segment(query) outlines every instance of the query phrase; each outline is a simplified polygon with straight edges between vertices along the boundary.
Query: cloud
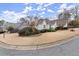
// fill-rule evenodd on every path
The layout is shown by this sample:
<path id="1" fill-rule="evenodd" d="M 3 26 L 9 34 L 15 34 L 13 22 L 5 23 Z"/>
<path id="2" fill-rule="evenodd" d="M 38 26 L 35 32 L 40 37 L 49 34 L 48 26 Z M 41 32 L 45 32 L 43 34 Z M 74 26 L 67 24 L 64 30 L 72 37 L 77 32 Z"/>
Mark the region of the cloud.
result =
<path id="1" fill-rule="evenodd" d="M 26 6 L 23 11 L 22 13 L 28 13 L 28 12 L 33 10 L 33 7 L 29 6 Z"/>
<path id="2" fill-rule="evenodd" d="M 71 5 L 66 8 L 69 10 L 75 7 L 75 5 Z"/>
<path id="3" fill-rule="evenodd" d="M 54 16 L 50 17 L 50 20 L 56 20 L 58 18 L 57 15 L 52 15 Z"/>
<path id="4" fill-rule="evenodd" d="M 62 9 L 67 8 L 67 4 L 62 4 L 60 7 L 60 9 Z"/>
<path id="5" fill-rule="evenodd" d="M 45 8 L 43 3 L 40 4 L 39 3 L 36 9 L 38 11 L 42 11 L 47 9 Z"/>
<path id="6" fill-rule="evenodd" d="M 74 4 L 67 6 L 67 4 L 63 4 L 58 8 L 60 9 L 56 12 L 60 13 L 64 11 L 64 9 L 69 10 L 75 7 L 75 5 Z"/>
<path id="7" fill-rule="evenodd" d="M 46 7 L 47 7 L 53 4 L 54 3 L 48 3 L 43 6 Z"/>
<path id="8" fill-rule="evenodd" d="M 64 11 L 63 9 L 60 9 L 56 12 L 59 13 L 60 13 Z"/>
<path id="9" fill-rule="evenodd" d="M 45 12 L 40 13 L 43 14 L 45 14 Z"/>
<path id="10" fill-rule="evenodd" d="M 34 9 L 33 6 L 27 3 L 25 4 L 26 6 L 23 12 L 23 13 L 27 13 L 29 11 L 43 11 L 47 10 L 48 6 L 49 6 L 54 3 L 33 3 L 37 5 L 37 8 Z M 50 11 L 48 12 L 54 12 L 52 11 L 48 10 Z M 28 7 L 28 5 L 29 5 L 29 6 Z"/>
<path id="11" fill-rule="evenodd" d="M 41 16 L 42 16 L 46 13 L 43 11 L 39 13 L 37 14 Z"/>
<path id="12" fill-rule="evenodd" d="M 65 10 L 62 10 L 67 8 L 67 4 L 66 3 L 62 3 L 64 4 L 61 4 L 58 11 L 56 12 L 59 13 L 60 13 L 64 11 Z"/>
<path id="13" fill-rule="evenodd" d="M 24 4 L 26 7 L 24 8 L 23 13 L 28 13 L 29 11 L 43 11 L 46 10 L 46 7 L 45 7 L 47 4 L 44 3 L 34 3 L 34 5 L 37 5 L 37 7 L 35 8 L 31 4 L 28 4 L 28 3 Z M 44 6 L 44 5 L 46 5 Z"/>
<path id="14" fill-rule="evenodd" d="M 54 13 L 54 11 L 50 9 L 46 10 L 51 13 Z"/>
<path id="15" fill-rule="evenodd" d="M 49 6 L 53 4 L 54 3 L 38 3 L 37 2 L 38 6 L 36 10 L 38 11 L 42 11 L 46 10 Z"/>
<path id="16" fill-rule="evenodd" d="M 0 17 L 0 18 L 9 22 L 13 22 L 17 22 L 19 18 L 27 16 L 25 14 L 21 13 L 17 13 L 13 11 L 10 11 L 6 10 L 8 11 L 3 11 Z M 10 21 L 10 20 L 11 20 L 12 21 Z"/>

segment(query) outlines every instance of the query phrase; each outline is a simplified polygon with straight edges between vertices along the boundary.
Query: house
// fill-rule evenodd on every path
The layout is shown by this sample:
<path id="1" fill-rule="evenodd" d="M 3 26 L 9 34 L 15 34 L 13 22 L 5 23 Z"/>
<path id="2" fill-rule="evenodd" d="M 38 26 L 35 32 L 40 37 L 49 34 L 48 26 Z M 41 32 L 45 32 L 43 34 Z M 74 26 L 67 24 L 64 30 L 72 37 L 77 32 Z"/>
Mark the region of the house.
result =
<path id="1" fill-rule="evenodd" d="M 56 20 L 52 20 L 54 21 L 50 21 L 49 24 L 50 28 L 55 29 L 58 27 Z"/>
<path id="2" fill-rule="evenodd" d="M 41 19 L 39 19 L 38 22 L 35 27 L 39 30 L 45 29 L 49 29 L 50 25 L 49 24 L 49 20 Z"/>
<path id="3" fill-rule="evenodd" d="M 46 29 L 51 29 L 49 28 L 56 29 L 58 27 L 67 28 L 68 26 L 69 20 L 51 20 L 53 21 L 47 20 L 39 20 L 37 26 L 35 27 L 39 30 Z"/>
<path id="4" fill-rule="evenodd" d="M 55 20 L 51 21 L 50 20 L 40 19 L 37 24 L 36 27 L 38 30 L 47 29 L 51 29 L 49 28 L 55 29 L 57 26 L 57 22 Z"/>
<path id="5" fill-rule="evenodd" d="M 60 28 L 67 29 L 69 26 L 68 25 L 70 21 L 71 20 L 65 20 L 61 19 L 57 21 L 58 28 L 59 28 L 62 29 Z"/>

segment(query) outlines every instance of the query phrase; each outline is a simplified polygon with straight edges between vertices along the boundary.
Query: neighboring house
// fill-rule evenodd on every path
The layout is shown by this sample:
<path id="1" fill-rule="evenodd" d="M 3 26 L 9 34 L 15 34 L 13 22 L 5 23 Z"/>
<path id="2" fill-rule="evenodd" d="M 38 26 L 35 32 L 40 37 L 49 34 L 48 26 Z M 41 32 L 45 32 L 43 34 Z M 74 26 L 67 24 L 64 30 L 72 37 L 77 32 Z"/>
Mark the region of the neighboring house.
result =
<path id="1" fill-rule="evenodd" d="M 5 22 L 1 23 L 0 24 L 0 31 L 5 31 L 5 24 L 4 26 Z"/>
<path id="2" fill-rule="evenodd" d="M 17 24 L 16 23 L 12 23 L 4 21 L 6 22 L 2 23 L 4 24 L 0 23 L 0 31 L 7 31 L 7 28 L 10 26 L 14 27 L 15 29 Z"/>
<path id="3" fill-rule="evenodd" d="M 0 25 L 0 31 L 3 31 L 3 26 Z"/>

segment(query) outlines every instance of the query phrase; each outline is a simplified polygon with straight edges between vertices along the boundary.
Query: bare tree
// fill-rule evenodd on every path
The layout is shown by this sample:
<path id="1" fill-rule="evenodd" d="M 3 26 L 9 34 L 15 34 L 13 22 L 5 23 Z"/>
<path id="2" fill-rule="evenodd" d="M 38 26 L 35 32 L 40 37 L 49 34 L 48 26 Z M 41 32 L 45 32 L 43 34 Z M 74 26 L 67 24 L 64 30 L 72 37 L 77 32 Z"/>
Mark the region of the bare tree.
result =
<path id="1" fill-rule="evenodd" d="M 67 25 L 70 19 L 71 15 L 71 14 L 68 10 L 64 9 L 62 10 L 65 10 L 58 15 L 58 19 L 61 21 L 62 20 L 67 20 Z"/>
<path id="2" fill-rule="evenodd" d="M 77 23 L 78 23 L 78 12 L 79 6 L 77 6 L 79 5 L 75 6 L 75 16 L 74 17 Z"/>
<path id="3" fill-rule="evenodd" d="M 78 12 L 79 8 L 79 5 L 77 3 L 77 5 L 73 7 L 70 11 L 74 17 L 74 19 L 76 22 L 77 24 L 79 21 L 78 22 L 79 15 L 78 17 L 79 13 L 79 10 Z"/>
<path id="4" fill-rule="evenodd" d="M 58 15 L 58 19 L 69 20 L 69 19 L 71 15 L 68 10 L 64 9 L 62 10 L 65 10 Z"/>

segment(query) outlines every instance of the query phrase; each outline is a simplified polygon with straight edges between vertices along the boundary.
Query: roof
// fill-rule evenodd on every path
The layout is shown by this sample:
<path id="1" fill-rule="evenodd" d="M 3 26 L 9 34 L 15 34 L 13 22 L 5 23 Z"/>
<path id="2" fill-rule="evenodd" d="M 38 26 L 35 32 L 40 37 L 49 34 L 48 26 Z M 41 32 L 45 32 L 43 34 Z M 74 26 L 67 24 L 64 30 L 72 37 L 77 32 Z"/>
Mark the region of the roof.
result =
<path id="1" fill-rule="evenodd" d="M 57 25 L 59 26 L 63 26 L 68 23 L 69 23 L 69 20 L 65 20 L 61 19 L 62 20 L 57 20 Z"/>
<path id="2" fill-rule="evenodd" d="M 29 21 L 28 20 L 24 22 L 16 23 L 18 24 L 17 28 L 21 29 L 22 28 L 29 26 Z"/>
<path id="3" fill-rule="evenodd" d="M 37 23 L 37 25 L 42 24 L 45 20 L 46 24 L 49 24 L 50 21 L 45 19 L 39 19 Z"/>
<path id="4" fill-rule="evenodd" d="M 69 20 L 62 20 L 64 19 L 57 20 L 59 19 L 53 20 L 47 20 L 42 19 L 38 20 L 38 21 L 37 25 L 42 24 L 44 20 L 46 23 L 46 24 L 53 25 L 56 23 L 57 23 L 57 26 L 63 26 L 67 23 L 69 23 Z"/>
<path id="5" fill-rule="evenodd" d="M 51 25 L 54 25 L 55 24 L 57 20 L 52 20 L 48 23 Z"/>

